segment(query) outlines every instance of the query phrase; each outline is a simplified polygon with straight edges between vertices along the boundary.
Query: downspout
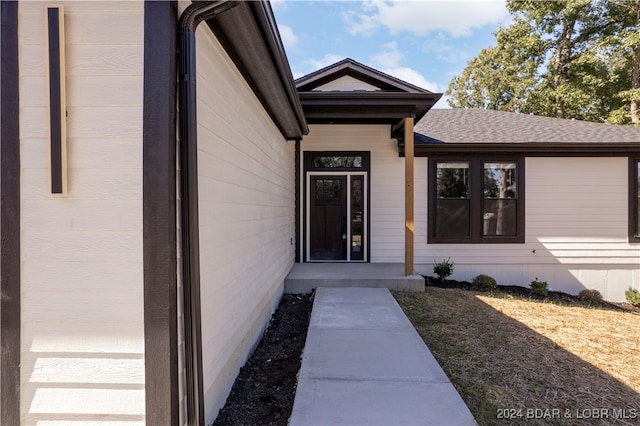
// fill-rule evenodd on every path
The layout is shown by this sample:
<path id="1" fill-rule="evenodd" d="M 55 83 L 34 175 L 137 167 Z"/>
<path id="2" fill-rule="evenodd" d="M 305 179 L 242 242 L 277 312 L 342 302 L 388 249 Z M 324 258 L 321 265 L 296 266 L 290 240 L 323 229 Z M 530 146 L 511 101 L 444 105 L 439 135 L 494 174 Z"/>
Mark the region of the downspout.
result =
<path id="1" fill-rule="evenodd" d="M 197 114 L 196 69 L 196 29 L 199 24 L 224 12 L 237 5 L 237 1 L 199 1 L 186 8 L 180 18 L 178 28 L 178 92 L 180 155 L 180 190 L 183 297 L 185 349 L 187 424 L 191 426 L 203 426 L 205 421 L 204 416 L 204 406 L 202 356 L 200 281 L 198 200 L 197 143 Z"/>

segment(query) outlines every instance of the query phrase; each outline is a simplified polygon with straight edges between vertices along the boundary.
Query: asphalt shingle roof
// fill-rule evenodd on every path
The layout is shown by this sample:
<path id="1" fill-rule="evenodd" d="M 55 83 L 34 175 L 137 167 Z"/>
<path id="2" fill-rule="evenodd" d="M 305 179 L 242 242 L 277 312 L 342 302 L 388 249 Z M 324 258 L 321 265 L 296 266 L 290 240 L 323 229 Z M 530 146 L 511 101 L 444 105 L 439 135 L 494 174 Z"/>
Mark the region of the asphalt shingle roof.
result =
<path id="1" fill-rule="evenodd" d="M 415 126 L 416 142 L 421 143 L 437 142 L 456 143 L 617 143 L 640 143 L 640 128 L 633 127 L 554 118 L 500 111 L 476 109 L 436 109 L 428 112 Z"/>

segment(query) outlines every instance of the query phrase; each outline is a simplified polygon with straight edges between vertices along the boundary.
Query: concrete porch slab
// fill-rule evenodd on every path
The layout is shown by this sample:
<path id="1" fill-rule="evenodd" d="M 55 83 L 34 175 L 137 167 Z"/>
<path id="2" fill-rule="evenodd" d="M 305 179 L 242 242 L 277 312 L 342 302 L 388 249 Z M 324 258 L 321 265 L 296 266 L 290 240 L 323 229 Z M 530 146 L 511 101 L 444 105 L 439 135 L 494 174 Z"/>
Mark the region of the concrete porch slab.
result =
<path id="1" fill-rule="evenodd" d="M 417 274 L 408 276 L 404 275 L 404 265 L 393 263 L 296 263 L 285 280 L 285 293 L 307 293 L 319 287 L 333 288 L 344 287 L 387 288 L 393 290 L 424 292 L 424 278 Z"/>

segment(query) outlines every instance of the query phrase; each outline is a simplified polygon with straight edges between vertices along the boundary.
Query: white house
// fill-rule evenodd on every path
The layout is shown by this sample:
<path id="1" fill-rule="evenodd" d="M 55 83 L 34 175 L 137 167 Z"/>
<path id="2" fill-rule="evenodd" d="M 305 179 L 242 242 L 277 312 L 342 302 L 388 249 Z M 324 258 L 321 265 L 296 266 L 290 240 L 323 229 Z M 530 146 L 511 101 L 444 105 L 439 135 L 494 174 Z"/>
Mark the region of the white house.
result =
<path id="1" fill-rule="evenodd" d="M 282 294 L 286 277 L 297 262 L 404 263 L 405 274 L 431 273 L 432 262 L 451 257 L 459 279 L 487 272 L 503 283 L 527 285 L 534 277 L 547 280 L 554 289 L 576 292 L 583 288 L 598 288 L 610 300 L 621 300 L 627 286 L 640 287 L 640 234 L 639 215 L 640 129 L 566 121 L 490 111 L 429 111 L 440 96 L 348 59 L 293 81 L 269 2 L 107 1 L 78 2 L 1 1 L 0 208 L 0 423 L 9 425 L 138 424 L 204 425 L 215 419 L 241 367 L 256 344 Z"/>

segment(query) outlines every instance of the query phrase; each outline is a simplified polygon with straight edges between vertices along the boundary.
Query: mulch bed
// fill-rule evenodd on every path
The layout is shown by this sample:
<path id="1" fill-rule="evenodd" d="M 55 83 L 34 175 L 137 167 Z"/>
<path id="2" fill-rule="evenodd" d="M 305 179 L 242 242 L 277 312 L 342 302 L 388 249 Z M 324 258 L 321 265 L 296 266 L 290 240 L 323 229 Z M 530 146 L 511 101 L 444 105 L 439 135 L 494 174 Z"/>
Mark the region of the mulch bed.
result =
<path id="1" fill-rule="evenodd" d="M 313 302 L 313 294 L 287 295 L 283 296 L 261 341 L 247 363 L 240 371 L 226 404 L 213 424 L 214 426 L 287 425 L 292 411 L 298 374 Z M 497 290 L 514 296 L 584 306 L 585 302 L 572 295 L 551 290 L 546 298 L 531 292 L 529 288 L 518 286 L 499 285 Z M 465 281 L 443 280 L 425 276 L 425 286 L 471 290 L 471 283 Z M 629 311 L 640 314 L 640 309 L 628 303 L 613 303 L 605 301 L 591 302 L 591 306 L 595 307 Z"/>
<path id="2" fill-rule="evenodd" d="M 297 381 L 297 375 L 301 365 L 301 358 L 304 347 L 313 301 L 313 293 L 296 295 L 284 294 L 274 314 L 262 339 L 245 366 L 241 369 L 225 405 L 213 425 L 220 426 L 261 425 L 287 425 L 293 406 Z"/>
<path id="3" fill-rule="evenodd" d="M 535 293 L 529 288 L 512 285 L 498 285 L 498 291 L 518 297 L 528 298 L 536 300 L 546 300 L 552 302 L 557 302 L 571 305 L 575 304 L 583 306 L 586 303 L 594 307 L 608 309 L 614 309 L 628 311 L 640 314 L 640 307 L 638 307 L 626 302 L 611 302 L 603 300 L 599 301 L 593 300 L 585 302 L 578 297 L 570 294 L 558 291 L 549 291 L 546 297 Z M 428 276 L 424 276 L 426 286 L 442 288 L 455 288 L 459 289 L 472 290 L 472 286 L 470 282 L 465 281 L 447 280 L 441 280 L 437 278 Z"/>

